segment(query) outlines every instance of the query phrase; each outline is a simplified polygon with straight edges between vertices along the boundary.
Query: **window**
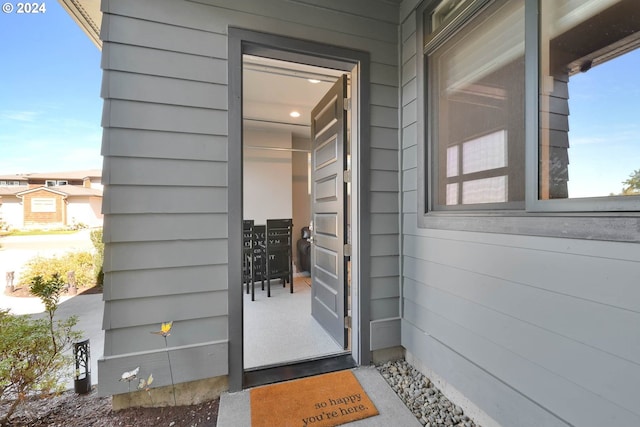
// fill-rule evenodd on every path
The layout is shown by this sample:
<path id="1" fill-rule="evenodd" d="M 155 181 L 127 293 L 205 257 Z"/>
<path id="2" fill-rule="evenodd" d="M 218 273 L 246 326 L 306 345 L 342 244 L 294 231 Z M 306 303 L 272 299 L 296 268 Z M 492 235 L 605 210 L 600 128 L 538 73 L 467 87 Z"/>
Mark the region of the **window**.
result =
<path id="1" fill-rule="evenodd" d="M 50 187 L 57 186 L 68 185 L 68 181 L 66 180 L 46 180 L 45 182 L 45 186 Z"/>
<path id="2" fill-rule="evenodd" d="M 540 93 L 539 200 L 559 199 L 604 198 L 615 196 L 636 196 L 640 194 L 640 128 L 638 124 L 640 109 L 640 4 L 635 0 L 575 0 L 553 1 L 541 1 L 540 48 Z M 608 209 L 625 209 L 624 202 L 609 200 Z M 636 182 L 628 182 L 635 175 Z"/>
<path id="3" fill-rule="evenodd" d="M 433 206 L 435 210 L 450 209 L 455 206 L 470 205 L 477 209 L 496 208 L 513 208 L 524 203 L 524 150 L 524 1 L 503 1 L 495 3 L 468 22 L 452 37 L 441 43 L 435 42 L 427 44 L 426 55 L 429 95 L 432 151 Z M 434 26 L 442 22 L 440 5 L 433 13 L 432 21 Z"/>
<path id="4" fill-rule="evenodd" d="M 423 227 L 614 240 L 640 241 L 640 124 L 640 23 L 640 1 L 631 0 L 426 0 L 418 13 L 417 32 L 422 34 L 418 51 L 418 112 L 418 185 L 419 225 Z"/>

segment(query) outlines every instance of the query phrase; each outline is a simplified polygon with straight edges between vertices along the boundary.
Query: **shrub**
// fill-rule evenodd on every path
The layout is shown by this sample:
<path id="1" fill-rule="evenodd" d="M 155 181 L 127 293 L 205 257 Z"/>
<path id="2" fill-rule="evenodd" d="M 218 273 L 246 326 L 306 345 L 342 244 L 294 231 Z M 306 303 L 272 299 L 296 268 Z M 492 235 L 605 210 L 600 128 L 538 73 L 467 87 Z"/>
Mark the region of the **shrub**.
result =
<path id="1" fill-rule="evenodd" d="M 97 270 L 94 255 L 90 252 L 84 251 L 82 252 L 71 252 L 59 257 L 44 257 L 38 256 L 28 261 L 23 270 L 21 276 L 22 283 L 31 283 L 38 276 L 47 281 L 52 279 L 57 274 L 63 281 L 66 281 L 68 272 L 75 271 L 76 282 L 78 287 L 84 287 L 94 285 L 96 281 Z"/>
<path id="2" fill-rule="evenodd" d="M 72 364 L 72 356 L 65 354 L 71 347 L 73 342 L 80 338 L 80 333 L 72 330 L 77 322 L 75 317 L 53 323 L 50 319 L 33 319 L 28 316 L 15 316 L 10 314 L 5 310 L 0 310 L 0 400 L 11 402 L 5 414 L 0 414 L 0 425 L 6 425 L 18 405 L 29 396 L 35 394 L 46 394 L 63 391 L 64 384 L 58 380 L 64 375 L 68 375 Z"/>
<path id="3" fill-rule="evenodd" d="M 104 275 L 103 269 L 104 255 L 103 230 L 104 229 L 100 228 L 91 231 L 90 236 L 91 241 L 95 249 L 94 258 L 94 263 L 96 275 L 96 284 L 102 288 Z"/>

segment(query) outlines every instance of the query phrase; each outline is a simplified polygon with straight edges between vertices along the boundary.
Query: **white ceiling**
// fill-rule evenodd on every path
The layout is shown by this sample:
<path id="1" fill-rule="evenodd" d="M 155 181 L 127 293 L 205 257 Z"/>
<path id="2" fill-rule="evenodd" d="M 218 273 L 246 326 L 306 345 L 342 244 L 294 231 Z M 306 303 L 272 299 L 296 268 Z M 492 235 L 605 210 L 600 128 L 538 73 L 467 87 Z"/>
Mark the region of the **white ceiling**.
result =
<path id="1" fill-rule="evenodd" d="M 260 130 L 271 129 L 290 131 L 294 136 L 309 137 L 310 127 L 310 113 L 313 108 L 330 88 L 342 71 L 328 69 L 264 58 L 253 56 L 245 55 L 243 65 L 243 114 L 245 128 Z M 289 114 L 294 110 L 299 112 L 301 116 L 293 119 Z M 314 84 L 307 80 L 311 78 L 322 81 Z"/>

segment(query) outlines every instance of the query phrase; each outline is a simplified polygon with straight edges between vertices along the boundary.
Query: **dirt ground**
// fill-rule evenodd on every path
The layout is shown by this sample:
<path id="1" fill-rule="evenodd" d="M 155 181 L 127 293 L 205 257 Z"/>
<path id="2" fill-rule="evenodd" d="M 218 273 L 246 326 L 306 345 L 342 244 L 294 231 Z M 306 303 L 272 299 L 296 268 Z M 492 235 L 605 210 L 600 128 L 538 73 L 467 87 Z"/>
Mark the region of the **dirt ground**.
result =
<path id="1" fill-rule="evenodd" d="M 9 427 L 129 427 L 158 426 L 177 427 L 188 426 L 215 427 L 217 422 L 219 399 L 197 405 L 159 408 L 132 408 L 115 412 L 111 409 L 111 397 L 98 397 L 95 388 L 89 395 L 79 395 L 72 391 L 68 391 L 60 395 L 30 400 L 20 405 L 10 420 Z M 31 297 L 27 286 L 16 288 L 15 292 L 7 294 L 16 297 Z M 78 294 L 90 294 L 103 292 L 100 288 L 94 287 L 79 289 Z M 5 414 L 8 405 L 4 402 L 0 402 L 0 415 Z"/>
<path id="2" fill-rule="evenodd" d="M 197 405 L 157 408 L 133 408 L 117 411 L 111 410 L 111 397 L 98 397 L 96 389 L 86 395 L 79 395 L 70 390 L 57 396 L 31 400 L 20 405 L 10 420 L 9 427 L 131 427 L 146 426 L 189 427 L 193 426 L 204 427 L 215 427 L 217 422 L 219 399 Z M 6 406 L 0 403 L 0 414 L 4 413 Z"/>

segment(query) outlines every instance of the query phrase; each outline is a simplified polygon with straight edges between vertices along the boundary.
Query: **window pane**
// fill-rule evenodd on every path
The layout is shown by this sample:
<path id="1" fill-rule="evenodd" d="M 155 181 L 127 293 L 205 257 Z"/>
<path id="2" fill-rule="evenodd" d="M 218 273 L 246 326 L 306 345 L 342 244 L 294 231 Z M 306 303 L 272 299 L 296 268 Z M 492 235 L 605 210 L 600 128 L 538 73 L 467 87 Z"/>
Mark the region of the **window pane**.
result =
<path id="1" fill-rule="evenodd" d="M 475 210 L 486 204 L 524 201 L 524 1 L 496 1 L 469 22 L 451 38 L 427 52 L 429 111 L 433 158 L 432 167 L 435 182 L 433 206 L 438 210 L 453 205 L 474 205 Z"/>
<path id="2" fill-rule="evenodd" d="M 541 14 L 540 151 L 539 199 L 599 197 L 640 194 L 640 99 L 640 22 L 637 18 L 640 13 L 640 2 L 633 0 L 542 0 Z"/>
<path id="3" fill-rule="evenodd" d="M 459 185 L 458 183 L 455 183 L 451 184 L 447 184 L 446 189 L 446 204 L 449 205 L 454 205 L 458 204 L 458 189 Z"/>
<path id="4" fill-rule="evenodd" d="M 462 199 L 462 204 L 489 203 L 499 203 L 507 201 L 507 176 L 500 176 L 498 177 L 466 181 L 463 184 Z"/>
<path id="5" fill-rule="evenodd" d="M 454 146 L 447 149 L 447 167 L 446 171 L 447 177 L 454 177 L 458 175 L 458 164 L 459 160 L 458 155 L 458 146 Z"/>
<path id="6" fill-rule="evenodd" d="M 499 168 L 507 166 L 507 144 L 506 131 L 500 131 L 463 143 L 463 173 L 467 174 Z"/>

